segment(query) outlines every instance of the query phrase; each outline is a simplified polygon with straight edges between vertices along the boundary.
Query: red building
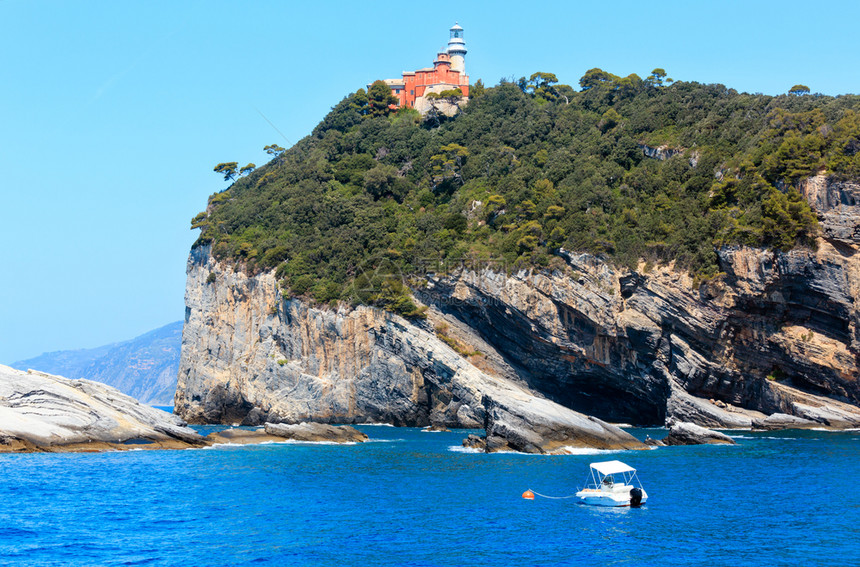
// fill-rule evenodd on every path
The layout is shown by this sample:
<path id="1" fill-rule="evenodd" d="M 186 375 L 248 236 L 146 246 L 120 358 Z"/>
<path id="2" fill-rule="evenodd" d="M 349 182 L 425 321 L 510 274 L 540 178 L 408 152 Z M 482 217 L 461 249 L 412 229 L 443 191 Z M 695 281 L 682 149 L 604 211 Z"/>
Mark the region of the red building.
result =
<path id="1" fill-rule="evenodd" d="M 432 68 L 425 68 L 410 72 L 404 72 L 401 79 L 390 79 L 384 80 L 392 90 L 392 94 L 398 99 L 398 106 L 416 107 L 416 100 L 432 92 L 439 93 L 443 91 L 460 88 L 466 98 L 469 94 L 469 78 L 465 71 L 465 56 L 467 51 L 463 37 L 463 28 L 456 24 L 450 30 L 450 37 L 447 50 L 443 52 L 438 53 Z"/>

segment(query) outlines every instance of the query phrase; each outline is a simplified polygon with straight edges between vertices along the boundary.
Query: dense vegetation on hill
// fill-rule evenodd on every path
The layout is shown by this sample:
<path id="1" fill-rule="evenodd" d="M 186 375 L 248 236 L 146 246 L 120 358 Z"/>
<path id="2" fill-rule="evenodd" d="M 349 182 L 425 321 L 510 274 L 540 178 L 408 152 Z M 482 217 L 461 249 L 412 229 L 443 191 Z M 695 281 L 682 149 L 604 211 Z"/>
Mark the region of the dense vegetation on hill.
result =
<path id="1" fill-rule="evenodd" d="M 386 277 L 391 273 L 417 276 L 463 262 L 491 261 L 506 269 L 559 266 L 558 248 L 604 254 L 610 261 L 634 267 L 639 261 L 675 263 L 704 278 L 717 273 L 715 247 L 735 243 L 784 249 L 811 243 L 817 229 L 816 217 L 794 186 L 799 180 L 820 171 L 851 178 L 860 178 L 860 97 L 811 95 L 802 90 L 778 97 L 739 93 L 722 85 L 664 81 L 665 73 L 658 68 L 647 78 L 619 77 L 595 68 L 580 80 L 581 91 L 560 84 L 547 72 L 488 88 L 475 84 L 469 104 L 453 119 L 432 113 L 423 119 L 412 109 L 388 112 L 385 89 L 360 90 L 339 102 L 311 134 L 286 152 L 267 150 L 277 157 L 211 198 L 208 209 L 191 222 L 202 231 L 198 243 L 212 242 L 215 257 L 234 259 L 250 270 L 276 268 L 286 290 L 323 302 L 339 299 L 373 303 L 409 315 L 418 314 L 399 278 Z M 646 157 L 642 147 L 667 146 L 663 161 Z"/>

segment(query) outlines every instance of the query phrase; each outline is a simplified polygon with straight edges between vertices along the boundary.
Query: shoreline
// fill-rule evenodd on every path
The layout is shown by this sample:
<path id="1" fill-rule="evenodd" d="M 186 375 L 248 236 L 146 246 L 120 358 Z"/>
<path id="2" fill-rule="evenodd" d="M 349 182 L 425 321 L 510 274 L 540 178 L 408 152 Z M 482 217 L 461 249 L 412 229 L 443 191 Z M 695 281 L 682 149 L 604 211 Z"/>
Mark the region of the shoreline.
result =
<path id="1" fill-rule="evenodd" d="M 160 440 L 132 439 L 122 442 L 94 441 L 52 445 L 38 445 L 26 440 L 8 438 L 0 442 L 0 454 L 71 453 L 102 453 L 140 451 L 201 449 L 272 444 L 295 445 L 352 445 L 375 440 L 364 434 L 364 439 L 339 441 L 321 438 L 316 440 L 294 439 L 267 433 L 265 427 L 245 428 L 238 426 L 219 424 L 201 424 L 196 427 L 224 427 L 201 437 L 199 444 L 175 439 Z M 468 447 L 460 447 L 459 452 L 481 454 L 515 454 L 545 456 L 576 456 L 630 451 L 635 449 L 600 449 L 588 447 L 564 446 L 558 452 L 530 453 L 515 451 L 496 451 L 491 453 Z M 768 429 L 742 428 L 714 428 L 713 431 L 723 432 L 730 437 L 737 438 L 737 433 L 758 434 L 776 434 L 808 431 L 818 433 L 857 433 L 860 428 L 808 427 L 802 428 Z M 427 433 L 426 428 L 374 423 L 355 425 L 360 426 L 403 429 L 415 429 Z M 641 431 L 670 431 L 666 426 L 625 426 L 624 430 Z M 468 428 L 454 428 L 450 433 L 461 431 L 482 431 Z M 353 426 L 335 425 L 334 428 Z"/>

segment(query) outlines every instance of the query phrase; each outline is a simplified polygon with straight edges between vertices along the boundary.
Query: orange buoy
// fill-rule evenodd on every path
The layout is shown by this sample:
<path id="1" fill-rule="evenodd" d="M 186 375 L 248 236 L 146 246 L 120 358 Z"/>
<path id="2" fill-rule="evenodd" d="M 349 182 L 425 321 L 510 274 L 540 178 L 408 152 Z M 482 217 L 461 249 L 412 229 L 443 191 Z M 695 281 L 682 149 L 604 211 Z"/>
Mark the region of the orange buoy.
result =
<path id="1" fill-rule="evenodd" d="M 534 500 L 535 496 L 533 492 L 530 490 L 528 490 L 522 494 L 522 498 L 525 499 Z"/>

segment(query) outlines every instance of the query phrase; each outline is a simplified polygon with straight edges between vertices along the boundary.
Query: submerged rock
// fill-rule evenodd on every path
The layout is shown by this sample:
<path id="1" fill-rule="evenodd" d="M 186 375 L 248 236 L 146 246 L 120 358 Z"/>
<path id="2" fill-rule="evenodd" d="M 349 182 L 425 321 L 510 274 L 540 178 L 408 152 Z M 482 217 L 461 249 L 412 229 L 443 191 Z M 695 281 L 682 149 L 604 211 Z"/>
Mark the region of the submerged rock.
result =
<path id="1" fill-rule="evenodd" d="M 646 436 L 646 439 L 642 442 L 646 445 L 656 447 L 661 447 L 666 445 L 663 440 L 650 438 L 650 434 L 649 436 Z"/>
<path id="2" fill-rule="evenodd" d="M 203 438 L 178 417 L 142 404 L 112 387 L 85 379 L 72 380 L 35 371 L 24 372 L 0 365 L 0 451 L 68 451 L 121 450 L 135 448 L 177 448 L 203 445 Z"/>
<path id="3" fill-rule="evenodd" d="M 487 446 L 487 440 L 486 436 L 481 436 L 473 434 L 469 434 L 462 442 L 463 447 L 480 451 L 486 452 Z"/>
<path id="4" fill-rule="evenodd" d="M 735 444 L 735 441 L 728 436 L 722 433 L 704 428 L 694 424 L 685 422 L 677 422 L 672 424 L 668 435 L 662 442 L 667 446 L 686 445 L 713 444 Z"/>

